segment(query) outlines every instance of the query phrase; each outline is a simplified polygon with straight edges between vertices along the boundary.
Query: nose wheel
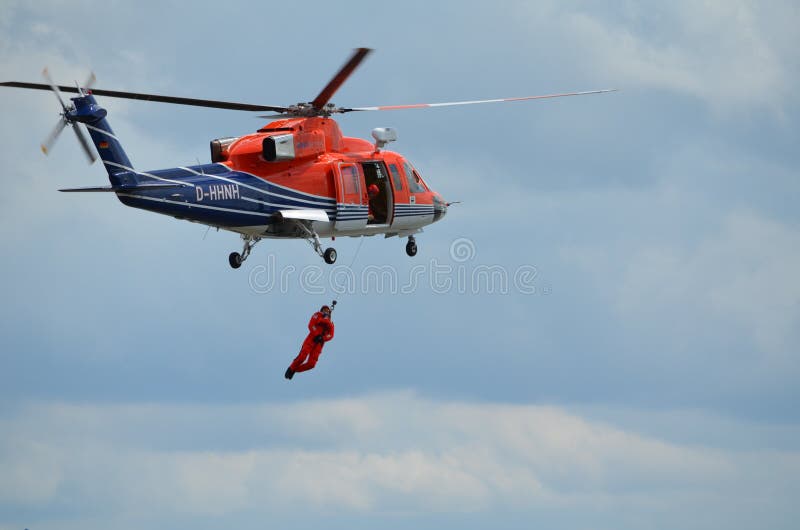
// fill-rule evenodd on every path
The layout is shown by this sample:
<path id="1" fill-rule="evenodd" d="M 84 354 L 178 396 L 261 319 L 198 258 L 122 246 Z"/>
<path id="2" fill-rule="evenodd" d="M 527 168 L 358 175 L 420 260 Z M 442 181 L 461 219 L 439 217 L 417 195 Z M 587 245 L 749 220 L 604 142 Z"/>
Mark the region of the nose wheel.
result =
<path id="1" fill-rule="evenodd" d="M 408 256 L 412 257 L 416 255 L 418 250 L 417 247 L 415 239 L 413 236 L 409 236 L 408 241 L 406 245 L 406 252 Z"/>

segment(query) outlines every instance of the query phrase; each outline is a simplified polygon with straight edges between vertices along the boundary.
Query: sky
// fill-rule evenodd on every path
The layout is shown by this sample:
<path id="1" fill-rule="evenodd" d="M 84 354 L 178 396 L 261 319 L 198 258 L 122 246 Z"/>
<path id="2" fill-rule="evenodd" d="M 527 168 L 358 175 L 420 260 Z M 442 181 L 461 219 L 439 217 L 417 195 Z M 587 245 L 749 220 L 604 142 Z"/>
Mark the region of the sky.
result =
<path id="1" fill-rule="evenodd" d="M 462 201 L 416 238 L 420 253 L 411 259 L 398 238 L 337 239 L 338 266 L 329 268 L 304 241 L 261 241 L 240 270 L 230 270 L 226 255 L 242 246 L 235 235 L 125 207 L 107 194 L 59 194 L 58 188 L 108 184 L 100 165 L 88 166 L 73 136 L 65 133 L 47 158 L 38 149 L 58 118 L 58 103 L 47 92 L 3 88 L 0 153 L 5 169 L 0 196 L 0 530 L 51 528 L 487 528 L 792 528 L 799 514 L 794 491 L 800 490 L 800 281 L 800 154 L 800 57 L 796 51 L 800 8 L 791 1 L 561 2 L 351 2 L 333 7 L 328 3 L 44 1 L 0 3 L 0 69 L 2 80 L 38 82 L 44 65 L 61 85 L 81 81 L 94 70 L 97 87 L 283 106 L 312 99 L 357 46 L 376 49 L 332 99 L 341 106 L 365 106 L 471 100 L 617 87 L 616 93 L 555 100 L 347 115 L 338 120 L 345 135 L 368 138 L 373 127 L 395 127 L 400 139 L 389 147 L 409 158 L 446 201 Z M 253 132 L 265 123 L 251 114 L 100 98 L 134 166 L 145 170 L 209 162 L 209 140 Z M 299 348 L 311 313 L 336 297 L 336 334 L 313 371 L 285 381 L 282 374 Z"/>

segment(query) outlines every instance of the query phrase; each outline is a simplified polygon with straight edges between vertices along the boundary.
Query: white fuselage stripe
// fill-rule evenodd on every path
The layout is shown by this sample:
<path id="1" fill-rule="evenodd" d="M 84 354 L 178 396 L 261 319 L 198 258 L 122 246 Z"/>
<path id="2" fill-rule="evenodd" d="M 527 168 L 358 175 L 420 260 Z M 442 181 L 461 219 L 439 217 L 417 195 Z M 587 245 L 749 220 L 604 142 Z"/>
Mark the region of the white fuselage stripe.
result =
<path id="1" fill-rule="evenodd" d="M 268 181 L 270 185 L 274 186 L 281 189 L 309 197 L 313 201 L 329 201 L 333 200 L 331 197 L 315 195 L 277 184 L 273 182 Z M 262 180 L 265 180 L 260 177 L 256 175 L 246 172 L 239 170 L 234 170 L 240 173 Z M 290 196 L 286 198 L 294 200 L 303 201 L 303 199 L 297 199 Z M 311 201 L 306 200 L 307 203 Z"/>
<path id="2" fill-rule="evenodd" d="M 302 202 L 318 206 L 324 201 L 326 205 L 333 206 L 330 202 L 334 199 L 328 198 L 322 198 L 315 200 L 300 199 L 265 190 L 242 182 L 217 175 L 214 175 L 198 172 L 186 167 L 179 167 L 198 176 L 214 178 L 242 186 L 267 195 L 278 197 L 299 202 Z M 240 172 L 258 179 L 259 177 L 247 173 Z M 298 193 L 304 193 L 298 191 L 294 190 Z M 272 185 L 276 184 L 270 183 Z"/>
<path id="3" fill-rule="evenodd" d="M 119 142 L 119 140 L 116 136 L 109 132 L 85 123 L 83 124 L 89 129 L 101 134 L 103 134 Z"/>
<path id="4" fill-rule="evenodd" d="M 123 193 L 118 193 L 118 195 L 139 199 L 147 200 L 155 202 L 163 202 L 194 208 L 194 207 L 214 210 L 237 213 L 260 216 L 261 217 L 269 217 L 269 214 L 261 212 L 255 212 L 240 210 L 208 205 L 202 205 L 198 204 L 159 198 L 144 196 L 135 194 Z"/>
<path id="5" fill-rule="evenodd" d="M 227 182 L 231 183 L 263 193 L 264 191 L 259 188 L 237 181 L 216 175 L 208 174 L 196 171 L 186 167 L 181 167 L 178 169 L 182 169 L 194 174 L 195 175 L 204 177 L 215 178 Z"/>
<path id="6" fill-rule="evenodd" d="M 299 209 L 295 206 L 289 205 L 284 204 L 272 203 L 255 199 L 249 197 L 241 196 L 240 199 L 259 204 L 275 207 L 282 209 Z M 313 209 L 329 212 L 335 212 L 336 208 L 330 207 L 328 208 L 315 208 Z"/>
<path id="7" fill-rule="evenodd" d="M 137 174 L 142 175 L 162 181 L 186 186 L 190 186 L 194 187 L 195 185 L 189 182 L 176 180 L 168 179 L 154 175 L 149 173 L 136 170 L 118 163 L 104 160 L 104 164 L 111 165 L 111 166 L 126 170 Z"/>
<path id="8" fill-rule="evenodd" d="M 200 208 L 212 210 L 256 216 L 264 218 L 271 215 L 261 212 L 254 212 L 216 206 L 197 204 L 152 197 L 129 193 L 117 192 L 117 195 L 148 201 L 173 204 L 193 208 Z M 416 221 L 421 223 L 421 226 L 428 224 L 428 219 L 431 215 L 411 215 L 403 217 L 406 223 Z M 337 219 L 337 221 L 365 221 L 366 217 L 352 218 Z M 387 227 L 386 231 L 374 232 L 367 230 L 364 234 L 391 232 L 391 228 Z M 413 224 L 402 229 L 407 230 L 413 228 Z M 344 232 L 350 233 L 350 230 L 344 229 Z"/>

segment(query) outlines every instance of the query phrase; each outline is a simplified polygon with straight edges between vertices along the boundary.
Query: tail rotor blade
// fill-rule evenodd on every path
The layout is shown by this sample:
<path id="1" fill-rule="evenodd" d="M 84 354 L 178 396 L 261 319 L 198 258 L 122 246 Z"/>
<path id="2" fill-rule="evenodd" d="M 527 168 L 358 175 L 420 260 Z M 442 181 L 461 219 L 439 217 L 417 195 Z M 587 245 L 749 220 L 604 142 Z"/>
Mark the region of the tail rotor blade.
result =
<path id="1" fill-rule="evenodd" d="M 86 81 L 81 85 L 78 84 L 77 80 L 75 81 L 77 93 L 82 96 L 86 95 L 90 93 L 90 89 L 96 80 L 96 78 L 93 72 L 90 72 L 89 76 L 88 76 Z"/>
<path id="2" fill-rule="evenodd" d="M 68 123 L 66 119 L 61 119 L 46 139 L 41 145 L 41 149 L 44 154 L 48 155 L 52 147 Z"/>
<path id="3" fill-rule="evenodd" d="M 88 159 L 90 165 L 96 161 L 97 157 L 90 145 L 83 132 L 76 123 L 72 122 L 72 127 L 81 146 Z"/>
<path id="4" fill-rule="evenodd" d="M 94 73 L 95 72 L 90 72 L 89 77 L 88 75 L 87 79 L 82 86 L 83 89 L 88 90 L 93 86 L 96 81 L 96 77 Z"/>
<path id="5" fill-rule="evenodd" d="M 62 97 L 58 87 L 54 82 L 51 77 L 47 68 L 45 67 L 42 72 L 42 74 L 50 88 L 56 96 L 64 112 L 69 111 Z"/>

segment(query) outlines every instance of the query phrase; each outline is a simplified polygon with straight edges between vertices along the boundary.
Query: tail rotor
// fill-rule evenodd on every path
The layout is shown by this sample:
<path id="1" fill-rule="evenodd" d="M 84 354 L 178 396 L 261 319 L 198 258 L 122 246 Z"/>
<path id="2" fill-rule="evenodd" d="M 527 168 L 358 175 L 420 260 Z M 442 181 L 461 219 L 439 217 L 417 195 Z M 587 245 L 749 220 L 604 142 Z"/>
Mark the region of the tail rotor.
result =
<path id="1" fill-rule="evenodd" d="M 46 81 L 52 91 L 55 95 L 57 99 L 65 114 L 71 109 L 65 104 L 65 103 L 61 95 L 61 93 L 58 87 L 54 82 L 52 78 L 49 73 L 49 70 L 45 67 L 42 72 L 42 75 Z"/>
<path id="2" fill-rule="evenodd" d="M 89 164 L 93 164 L 96 160 L 97 156 L 91 148 L 90 144 L 86 137 L 84 132 L 76 125 L 76 123 L 72 122 L 72 127 L 75 134 L 83 150 L 87 157 Z"/>
<path id="3" fill-rule="evenodd" d="M 67 106 L 58 87 L 52 79 L 47 68 L 42 71 L 43 76 L 50 88 L 55 95 L 62 109 L 59 122 L 41 145 L 42 152 L 47 155 L 67 125 L 71 125 L 78 141 L 90 164 L 94 163 L 97 158 L 89 143 L 84 133 L 73 119 L 71 119 L 71 112 L 75 110 L 73 105 Z M 81 96 L 85 95 L 88 88 L 92 86 L 95 80 L 93 72 L 82 87 L 78 86 L 78 91 Z"/>
<path id="4" fill-rule="evenodd" d="M 41 145 L 41 149 L 44 154 L 47 155 L 65 127 L 69 124 L 68 120 L 62 115 L 55 127 L 45 140 Z"/>

